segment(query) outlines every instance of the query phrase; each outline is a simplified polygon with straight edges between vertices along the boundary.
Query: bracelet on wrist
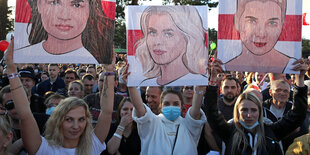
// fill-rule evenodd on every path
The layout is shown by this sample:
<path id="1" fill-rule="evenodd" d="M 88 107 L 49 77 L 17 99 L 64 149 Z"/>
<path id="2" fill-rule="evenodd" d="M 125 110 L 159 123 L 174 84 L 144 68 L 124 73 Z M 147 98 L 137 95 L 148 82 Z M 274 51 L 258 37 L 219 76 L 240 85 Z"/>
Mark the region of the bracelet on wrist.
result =
<path id="1" fill-rule="evenodd" d="M 24 86 L 22 85 L 19 86 L 15 88 L 10 88 L 11 92 L 20 88 Z"/>
<path id="2" fill-rule="evenodd" d="M 113 136 L 118 137 L 116 138 L 122 139 L 122 136 L 116 133 L 115 132 Z"/>
<path id="3" fill-rule="evenodd" d="M 119 129 L 120 131 L 124 131 L 125 128 L 122 126 L 120 125 L 116 128 Z"/>
<path id="4" fill-rule="evenodd" d="M 13 73 L 8 75 L 8 79 L 12 79 L 18 77 L 20 77 L 20 74 L 16 73 Z"/>
<path id="5" fill-rule="evenodd" d="M 104 76 L 110 76 L 115 75 L 115 72 L 106 72 L 105 71 Z"/>

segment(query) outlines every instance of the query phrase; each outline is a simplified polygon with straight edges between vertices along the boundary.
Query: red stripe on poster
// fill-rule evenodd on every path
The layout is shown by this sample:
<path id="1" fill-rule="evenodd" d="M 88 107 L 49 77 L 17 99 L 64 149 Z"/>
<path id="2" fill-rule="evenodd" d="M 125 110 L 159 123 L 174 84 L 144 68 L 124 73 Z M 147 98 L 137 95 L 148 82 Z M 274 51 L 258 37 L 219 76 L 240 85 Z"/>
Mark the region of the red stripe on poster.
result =
<path id="1" fill-rule="evenodd" d="M 136 41 L 137 41 L 143 37 L 142 31 L 140 30 L 128 30 L 127 47 L 127 51 L 128 49 L 127 55 L 135 55 L 136 48 L 135 45 Z M 208 34 L 206 31 L 205 36 L 205 42 L 207 48 L 208 46 Z"/>
<path id="2" fill-rule="evenodd" d="M 15 22 L 26 23 L 28 23 L 32 15 L 31 10 L 31 8 L 27 0 L 16 0 L 16 9 L 15 18 Z"/>
<path id="3" fill-rule="evenodd" d="M 29 22 L 32 15 L 31 10 L 31 8 L 27 0 L 16 0 L 16 7 L 15 22 L 23 23 L 27 23 Z M 104 11 L 108 18 L 115 20 L 115 13 L 116 3 L 114 2 L 107 1 L 101 0 L 102 7 Z"/>
<path id="4" fill-rule="evenodd" d="M 143 37 L 142 31 L 140 30 L 128 30 L 127 33 L 128 37 L 127 35 L 128 39 L 127 37 L 127 51 L 128 49 L 127 55 L 135 55 L 135 50 L 136 46 L 135 48 L 134 45 L 136 42 L 137 41 L 141 38 Z"/>
<path id="5" fill-rule="evenodd" d="M 104 11 L 108 18 L 115 20 L 115 12 L 116 4 L 115 2 L 105 1 L 101 0 L 102 7 Z"/>
<path id="6" fill-rule="evenodd" d="M 237 30 L 235 29 L 234 24 L 234 15 L 232 14 L 220 14 L 219 16 L 218 33 L 218 39 L 236 40 L 240 40 L 239 34 Z"/>
<path id="7" fill-rule="evenodd" d="M 283 25 L 283 30 L 279 38 L 279 41 L 301 41 L 301 37 L 302 19 L 302 15 L 286 15 L 286 17 L 285 21 Z M 219 17 L 218 35 L 218 39 L 229 40 L 240 40 L 239 34 L 237 30 L 235 29 L 234 24 L 234 15 L 232 14 L 220 14 Z"/>

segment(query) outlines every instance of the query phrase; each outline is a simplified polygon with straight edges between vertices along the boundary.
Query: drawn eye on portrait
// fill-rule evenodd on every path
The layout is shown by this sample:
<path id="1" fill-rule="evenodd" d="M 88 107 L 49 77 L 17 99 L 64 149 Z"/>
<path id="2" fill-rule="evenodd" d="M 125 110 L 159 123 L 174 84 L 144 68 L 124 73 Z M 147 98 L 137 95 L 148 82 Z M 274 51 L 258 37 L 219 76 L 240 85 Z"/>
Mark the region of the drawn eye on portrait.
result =
<path id="1" fill-rule="evenodd" d="M 17 39 L 15 47 L 16 50 L 14 60 L 15 62 L 24 63 L 84 63 L 88 64 L 111 63 L 114 29 L 115 2 L 103 0 L 28 0 L 18 0 L 19 6 L 16 10 L 16 24 Z M 102 4 L 111 6 L 109 10 L 103 10 Z M 21 5 L 25 5 L 25 7 L 21 7 Z"/>
<path id="2" fill-rule="evenodd" d="M 224 62 L 226 70 L 235 71 L 269 72 L 278 73 L 296 73 L 290 69 L 293 69 L 292 63 L 301 57 L 300 51 L 301 49 L 301 30 L 299 10 L 301 6 L 298 1 L 293 0 L 289 1 L 285 0 L 233 0 L 235 1 L 220 0 L 219 31 L 219 35 L 218 42 L 219 46 L 218 51 L 218 58 Z M 231 3 L 236 4 L 236 6 L 232 6 Z"/>
<path id="3" fill-rule="evenodd" d="M 139 34 L 133 34 L 136 36 L 132 36 L 132 30 L 128 27 L 128 62 L 135 68 L 129 68 L 130 71 L 135 73 L 134 76 L 129 76 L 128 85 L 166 85 L 184 85 L 179 82 L 185 79 L 190 80 L 194 83 L 200 79 L 204 80 L 206 77 L 206 72 L 208 60 L 208 53 L 206 43 L 207 38 L 206 35 L 206 22 L 207 8 L 188 6 L 151 6 L 147 7 L 140 7 L 140 11 L 136 8 L 128 7 L 128 11 L 130 15 L 125 17 L 131 18 L 132 22 L 129 26 L 133 24 L 132 29 L 138 29 Z M 139 11 L 143 13 L 139 16 L 137 15 Z M 134 41 L 130 40 L 134 37 L 136 37 Z"/>

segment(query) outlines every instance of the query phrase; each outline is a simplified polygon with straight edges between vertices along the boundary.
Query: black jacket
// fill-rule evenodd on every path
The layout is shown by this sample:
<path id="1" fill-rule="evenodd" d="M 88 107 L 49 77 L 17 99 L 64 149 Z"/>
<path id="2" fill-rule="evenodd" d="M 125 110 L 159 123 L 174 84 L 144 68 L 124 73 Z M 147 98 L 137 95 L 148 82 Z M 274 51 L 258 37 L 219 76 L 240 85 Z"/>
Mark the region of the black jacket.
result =
<path id="1" fill-rule="evenodd" d="M 260 146 L 257 150 L 257 154 L 263 154 L 261 155 L 269 154 L 273 155 L 282 154 L 278 142 L 302 124 L 304 119 L 305 119 L 307 106 L 307 87 L 296 87 L 294 93 L 293 108 L 280 120 L 274 123 L 270 124 L 264 124 L 265 135 L 265 139 L 264 141 L 265 145 Z M 236 131 L 234 123 L 227 123 L 222 115 L 218 111 L 217 103 L 218 101 L 217 93 L 219 88 L 215 87 L 209 86 L 206 93 L 204 102 L 205 102 L 206 109 L 205 113 L 207 114 L 208 122 L 212 128 L 217 134 L 221 136 L 226 145 L 225 154 L 233 154 L 237 155 L 242 154 L 247 155 L 252 154 L 252 150 L 249 144 L 247 145 L 246 150 L 242 153 L 242 147 L 238 148 L 235 152 L 231 152 L 233 136 Z M 245 134 L 249 141 L 255 135 L 248 134 L 248 131 L 244 130 Z"/>

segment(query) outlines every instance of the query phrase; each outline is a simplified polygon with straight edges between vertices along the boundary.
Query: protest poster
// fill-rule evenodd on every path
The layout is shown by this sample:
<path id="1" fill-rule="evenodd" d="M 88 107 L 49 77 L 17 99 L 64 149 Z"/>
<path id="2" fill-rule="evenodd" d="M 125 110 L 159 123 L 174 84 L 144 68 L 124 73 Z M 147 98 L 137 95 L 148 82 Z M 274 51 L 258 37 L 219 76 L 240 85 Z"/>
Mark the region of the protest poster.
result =
<path id="1" fill-rule="evenodd" d="M 208 81 L 207 71 L 208 59 L 208 52 L 207 45 L 208 41 L 207 32 L 207 20 L 208 6 L 129 6 L 126 8 L 127 40 L 128 58 L 130 76 L 128 78 L 128 86 L 159 86 L 163 85 L 170 86 L 199 85 L 207 85 Z"/>
<path id="2" fill-rule="evenodd" d="M 112 57 L 114 30 L 115 8 L 115 0 L 38 0 L 17 0 L 16 5 L 15 27 L 14 62 L 17 63 L 71 63 L 94 64 L 111 63 Z"/>
<path id="3" fill-rule="evenodd" d="M 218 45 L 218 58 L 221 59 L 224 64 L 224 68 L 229 71 L 265 72 L 278 73 L 296 73 L 291 69 L 295 66 L 291 64 L 301 57 L 301 38 L 302 16 L 302 1 L 298 0 L 220 0 L 219 9 Z"/>

